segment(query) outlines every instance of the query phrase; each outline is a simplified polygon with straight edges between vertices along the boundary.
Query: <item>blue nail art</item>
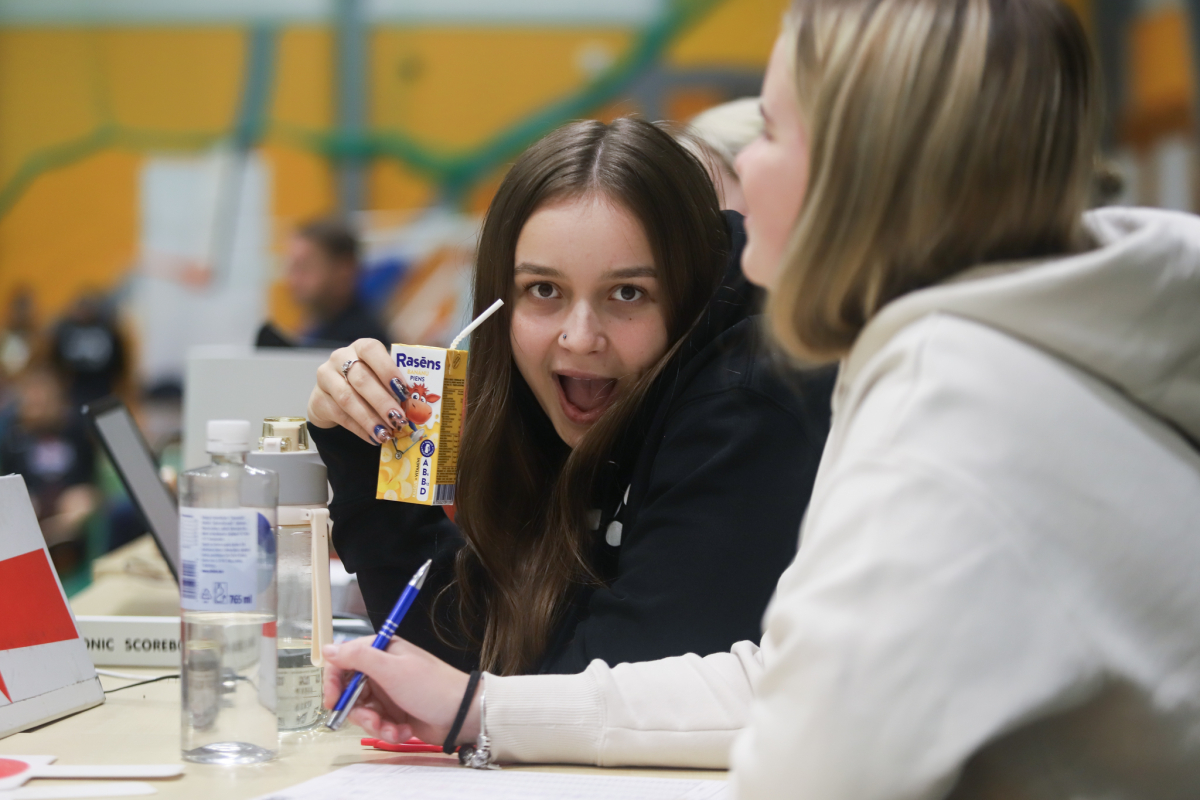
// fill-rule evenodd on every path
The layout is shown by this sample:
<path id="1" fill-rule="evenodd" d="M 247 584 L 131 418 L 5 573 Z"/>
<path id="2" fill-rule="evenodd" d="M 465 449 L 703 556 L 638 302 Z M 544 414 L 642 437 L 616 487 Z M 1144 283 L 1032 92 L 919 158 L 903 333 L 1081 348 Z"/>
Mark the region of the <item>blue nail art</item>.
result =
<path id="1" fill-rule="evenodd" d="M 400 401 L 401 403 L 405 402 L 408 398 L 403 386 L 398 378 L 393 378 L 390 382 L 391 389 Z"/>
<path id="2" fill-rule="evenodd" d="M 386 428 L 382 425 L 376 425 L 374 428 L 374 435 L 376 440 L 381 444 L 389 439 L 390 436 Z"/>

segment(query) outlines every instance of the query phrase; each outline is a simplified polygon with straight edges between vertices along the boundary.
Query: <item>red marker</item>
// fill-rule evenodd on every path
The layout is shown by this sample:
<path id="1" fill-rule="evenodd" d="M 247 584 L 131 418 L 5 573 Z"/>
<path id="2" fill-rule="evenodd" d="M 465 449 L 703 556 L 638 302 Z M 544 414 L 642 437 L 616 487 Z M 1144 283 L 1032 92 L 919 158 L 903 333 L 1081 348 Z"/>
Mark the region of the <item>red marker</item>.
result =
<path id="1" fill-rule="evenodd" d="M 394 752 L 413 753 L 442 753 L 442 746 L 430 744 L 414 737 L 406 742 L 394 744 L 375 738 L 362 738 L 360 742 L 363 746 L 368 746 L 376 749 Z"/>

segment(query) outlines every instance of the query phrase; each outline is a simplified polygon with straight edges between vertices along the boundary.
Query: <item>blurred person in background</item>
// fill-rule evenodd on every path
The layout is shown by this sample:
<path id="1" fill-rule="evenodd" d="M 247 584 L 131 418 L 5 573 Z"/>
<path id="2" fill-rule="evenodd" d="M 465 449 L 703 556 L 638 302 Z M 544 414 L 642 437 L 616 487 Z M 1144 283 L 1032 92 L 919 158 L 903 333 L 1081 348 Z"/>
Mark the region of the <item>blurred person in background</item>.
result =
<path id="1" fill-rule="evenodd" d="M 76 413 L 81 406 L 110 395 L 119 395 L 129 402 L 132 398 L 132 374 L 128 344 L 119 328 L 110 302 L 98 292 L 86 291 L 78 298 L 51 332 L 49 348 L 51 363 L 65 381 L 68 400 Z"/>
<path id="2" fill-rule="evenodd" d="M 300 227 L 290 239 L 286 253 L 285 280 L 292 299 L 304 311 L 305 329 L 296 344 L 303 347 L 341 347 L 363 337 L 388 342 L 385 330 L 369 308 L 358 299 L 357 290 L 359 271 L 360 245 L 356 233 L 346 224 L 337 220 L 323 219 L 309 222 Z M 265 345 L 265 329 L 259 333 L 259 346 Z"/>
<path id="3" fill-rule="evenodd" d="M 16 394 L 16 379 L 34 358 L 41 346 L 34 314 L 34 301 L 32 291 L 28 286 L 19 286 L 14 289 L 11 295 L 4 327 L 0 334 L 0 438 L 15 418 L 17 409 Z"/>
<path id="4" fill-rule="evenodd" d="M 758 97 L 747 97 L 714 106 L 697 115 L 687 125 L 678 140 L 701 160 L 713 180 L 723 209 L 746 213 L 745 198 L 734 165 L 738 154 L 761 133 L 763 126 Z"/>
<path id="5" fill-rule="evenodd" d="M 24 479 L 54 564 L 61 574 L 68 573 L 83 560 L 86 550 L 83 539 L 85 523 L 98 506 L 97 492 L 93 487 L 95 475 L 95 453 L 80 416 L 68 407 L 68 395 L 58 375 L 45 367 L 35 367 L 26 371 L 17 381 L 17 406 L 15 418 L 0 437 L 0 474 L 20 474 Z"/>
<path id="6" fill-rule="evenodd" d="M 38 348 L 38 333 L 35 319 L 33 294 L 31 289 L 25 285 L 14 289 L 10 299 L 5 326 L 0 335 L 0 379 L 0 383 L 15 378 L 30 362 Z"/>

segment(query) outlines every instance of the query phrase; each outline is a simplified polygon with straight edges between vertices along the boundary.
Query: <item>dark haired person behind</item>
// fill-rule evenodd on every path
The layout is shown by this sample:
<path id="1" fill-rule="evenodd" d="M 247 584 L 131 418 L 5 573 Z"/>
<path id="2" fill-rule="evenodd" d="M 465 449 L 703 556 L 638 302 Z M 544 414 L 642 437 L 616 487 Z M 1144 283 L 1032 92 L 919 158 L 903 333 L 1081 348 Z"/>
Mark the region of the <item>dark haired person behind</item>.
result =
<path id="1" fill-rule="evenodd" d="M 130 361 L 126 341 L 119 328 L 110 301 L 97 292 L 87 291 L 75 301 L 64 316 L 52 329 L 50 337 L 50 360 L 53 367 L 64 380 L 69 405 L 74 409 L 110 394 L 117 394 L 127 398 L 132 395 Z"/>
<path id="2" fill-rule="evenodd" d="M 378 627 L 412 573 L 428 557 L 436 563 L 423 592 L 397 634 L 454 664 L 501 674 L 581 672 L 594 658 L 612 663 L 727 650 L 736 640 L 758 640 L 761 618 L 779 575 L 791 559 L 829 424 L 830 371 L 782 376 L 774 370 L 753 315 L 758 299 L 737 266 L 744 237 L 739 215 L 722 216 L 713 187 L 699 162 L 654 124 L 622 118 L 610 125 L 585 121 L 564 127 L 527 150 L 503 180 L 483 225 L 474 280 L 476 314 L 500 297 L 506 306 L 472 335 L 468 379 L 469 405 L 459 463 L 456 527 L 440 509 L 374 499 L 381 444 L 403 418 L 389 382 L 404 379 L 380 344 L 365 341 L 335 352 L 321 369 L 309 405 L 310 430 L 330 472 L 335 543 L 347 567 L 357 573 L 372 620 Z"/>
<path id="3" fill-rule="evenodd" d="M 269 324 L 260 329 L 256 342 L 258 346 L 340 347 L 363 337 L 387 342 L 386 331 L 371 310 L 359 300 L 357 293 L 360 250 L 357 235 L 347 224 L 332 219 L 319 219 L 307 223 L 298 228 L 289 241 L 284 274 L 290 296 L 304 311 L 306 328 L 297 341 L 291 341 Z"/>

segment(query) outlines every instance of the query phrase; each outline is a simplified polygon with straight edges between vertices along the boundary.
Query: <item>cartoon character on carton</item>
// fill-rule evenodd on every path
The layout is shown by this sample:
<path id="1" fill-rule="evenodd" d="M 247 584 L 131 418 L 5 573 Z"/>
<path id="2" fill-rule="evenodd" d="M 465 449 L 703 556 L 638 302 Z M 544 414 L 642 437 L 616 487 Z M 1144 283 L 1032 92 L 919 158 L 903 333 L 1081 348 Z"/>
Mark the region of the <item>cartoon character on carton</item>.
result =
<path id="1" fill-rule="evenodd" d="M 428 393 L 426 387 L 418 384 L 409 390 L 401 404 L 401 409 L 406 417 L 405 423 L 411 430 L 411 444 L 401 452 L 405 452 L 421 440 L 422 434 L 419 427 L 429 421 L 433 412 L 432 404 L 440 400 L 440 395 L 433 393 Z"/>

